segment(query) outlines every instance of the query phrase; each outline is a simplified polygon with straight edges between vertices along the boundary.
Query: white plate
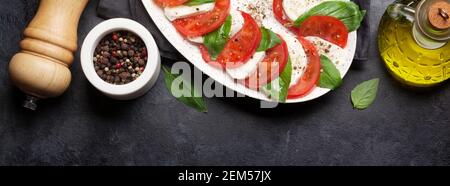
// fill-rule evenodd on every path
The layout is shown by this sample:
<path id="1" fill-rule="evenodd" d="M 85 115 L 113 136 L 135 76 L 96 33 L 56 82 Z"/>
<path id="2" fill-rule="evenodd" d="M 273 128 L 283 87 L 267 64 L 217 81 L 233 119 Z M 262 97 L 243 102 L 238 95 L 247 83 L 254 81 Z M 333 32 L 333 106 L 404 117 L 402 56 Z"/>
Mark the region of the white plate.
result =
<path id="1" fill-rule="evenodd" d="M 183 36 L 178 33 L 171 23 L 165 16 L 162 8 L 155 4 L 153 0 L 141 0 L 150 16 L 160 30 L 170 43 L 187 59 L 195 66 L 204 73 L 216 81 L 234 91 L 256 99 L 267 101 L 271 101 L 265 94 L 246 88 L 244 85 L 237 83 L 225 72 L 219 69 L 213 67 L 205 63 L 197 46 L 183 38 Z M 345 50 L 351 54 L 348 60 L 337 67 L 343 76 L 345 76 L 349 70 L 352 63 L 354 54 L 356 49 L 357 36 L 356 31 L 349 34 L 348 43 Z M 304 97 L 296 99 L 289 99 L 286 103 L 296 103 L 309 101 L 320 97 L 330 92 L 330 90 L 317 87 L 308 95 Z M 268 2 L 268 0 L 231 0 L 233 4 L 231 8 L 238 9 L 244 5 L 244 1 L 246 1 L 253 3 L 260 1 Z M 273 1 L 269 0 L 269 8 L 267 13 L 268 17 L 273 17 L 272 8 L 271 7 Z M 279 24 L 279 23 L 273 20 L 273 24 Z"/>

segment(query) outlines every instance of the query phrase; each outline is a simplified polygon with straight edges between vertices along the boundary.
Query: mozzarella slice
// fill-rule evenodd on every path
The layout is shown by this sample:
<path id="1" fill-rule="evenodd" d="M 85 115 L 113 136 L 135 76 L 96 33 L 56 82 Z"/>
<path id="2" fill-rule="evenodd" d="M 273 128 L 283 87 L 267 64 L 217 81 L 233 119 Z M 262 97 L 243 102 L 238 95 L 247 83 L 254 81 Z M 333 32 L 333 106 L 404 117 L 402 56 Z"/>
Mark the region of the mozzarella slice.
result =
<path id="1" fill-rule="evenodd" d="M 241 80 L 245 79 L 250 76 L 255 72 L 256 72 L 259 62 L 260 62 L 265 58 L 266 54 L 265 52 L 256 52 L 251 59 L 241 66 L 236 68 L 228 68 L 226 69 L 227 73 L 233 78 L 236 79 Z"/>
<path id="2" fill-rule="evenodd" d="M 236 10 L 232 10 L 231 9 L 230 14 L 232 17 L 231 29 L 230 33 L 230 37 L 232 37 L 241 30 L 245 22 L 241 12 Z"/>
<path id="3" fill-rule="evenodd" d="M 343 72 L 347 66 L 349 65 L 345 63 L 351 62 L 351 57 L 350 53 L 346 50 L 338 46 L 323 39 L 318 37 L 314 37 L 310 36 L 311 37 L 306 37 L 305 39 L 309 40 L 312 44 L 316 46 L 317 49 L 319 54 L 328 57 L 336 66 L 339 71 Z"/>
<path id="4" fill-rule="evenodd" d="M 305 71 L 307 64 L 307 57 L 302 45 L 298 39 L 289 33 L 284 32 L 280 34 L 286 42 L 288 47 L 289 54 L 291 61 L 292 67 L 292 71 L 291 82 L 290 87 L 291 87 L 297 84 L 297 83 L 303 75 Z"/>
<path id="5" fill-rule="evenodd" d="M 164 10 L 166 16 L 170 21 L 174 21 L 174 20 L 191 16 L 203 13 L 210 11 L 214 9 L 215 3 L 207 3 L 205 4 L 198 5 L 192 6 L 188 6 L 184 5 L 173 7 L 165 7 Z"/>
<path id="6" fill-rule="evenodd" d="M 284 12 L 286 13 L 287 17 L 293 21 L 294 21 L 299 17 L 305 13 L 310 9 L 326 1 L 331 1 L 329 0 L 283 0 L 283 4 Z M 345 0 L 343 1 L 347 1 L 349 0 Z"/>
<path id="7" fill-rule="evenodd" d="M 205 41 L 204 40 L 203 36 L 200 36 L 192 38 L 188 37 L 187 39 L 191 42 L 199 44 L 201 44 Z"/>

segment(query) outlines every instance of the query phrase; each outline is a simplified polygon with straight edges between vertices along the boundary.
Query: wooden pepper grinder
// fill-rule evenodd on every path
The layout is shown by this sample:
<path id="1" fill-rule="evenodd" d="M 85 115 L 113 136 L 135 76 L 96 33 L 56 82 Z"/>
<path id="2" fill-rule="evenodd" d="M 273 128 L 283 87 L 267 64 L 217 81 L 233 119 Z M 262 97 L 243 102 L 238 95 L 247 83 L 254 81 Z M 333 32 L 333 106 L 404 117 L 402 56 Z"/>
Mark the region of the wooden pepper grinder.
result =
<path id="1" fill-rule="evenodd" d="M 69 69 L 73 61 L 74 57 L 73 53 L 77 50 L 77 35 L 78 23 L 81 15 L 89 0 L 41 0 L 39 8 L 36 15 L 28 26 L 24 32 L 24 39 L 20 42 L 21 51 L 14 56 L 11 61 L 9 67 L 9 72 L 12 82 L 20 89 L 27 94 L 27 99 L 24 103 L 24 107 L 34 110 L 37 108 L 36 100 L 57 97 L 64 93 L 69 86 L 71 79 L 71 73 Z"/>

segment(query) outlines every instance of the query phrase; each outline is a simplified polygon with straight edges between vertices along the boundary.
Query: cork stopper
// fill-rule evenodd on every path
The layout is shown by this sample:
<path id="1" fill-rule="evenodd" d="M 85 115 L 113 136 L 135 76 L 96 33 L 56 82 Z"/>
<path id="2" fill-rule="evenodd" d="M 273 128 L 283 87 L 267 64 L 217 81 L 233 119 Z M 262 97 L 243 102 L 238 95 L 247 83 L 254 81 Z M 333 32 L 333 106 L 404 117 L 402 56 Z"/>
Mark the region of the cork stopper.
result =
<path id="1" fill-rule="evenodd" d="M 430 6 L 428 13 L 428 19 L 431 24 L 431 25 L 437 29 L 442 30 L 449 29 L 450 27 L 450 3 L 448 3 L 444 1 L 439 1 Z"/>

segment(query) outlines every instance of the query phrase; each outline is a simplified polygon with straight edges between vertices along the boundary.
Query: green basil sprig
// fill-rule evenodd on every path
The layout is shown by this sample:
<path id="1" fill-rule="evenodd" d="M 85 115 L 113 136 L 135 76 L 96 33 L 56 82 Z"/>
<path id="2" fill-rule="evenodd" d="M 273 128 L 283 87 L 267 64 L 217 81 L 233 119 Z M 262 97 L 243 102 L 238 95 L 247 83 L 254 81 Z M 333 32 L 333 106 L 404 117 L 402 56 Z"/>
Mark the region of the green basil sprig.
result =
<path id="1" fill-rule="evenodd" d="M 288 58 L 288 62 L 285 68 L 282 72 L 279 77 L 268 84 L 262 87 L 262 91 L 266 93 L 270 98 L 278 101 L 282 103 L 286 102 L 288 96 L 288 92 L 291 81 L 292 71 L 292 64 L 289 56 Z"/>
<path id="2" fill-rule="evenodd" d="M 326 1 L 316 6 L 309 10 L 304 14 L 299 17 L 295 22 L 294 25 L 298 27 L 309 17 L 314 15 L 331 16 L 335 17 L 341 20 L 346 26 L 349 32 L 355 31 L 359 28 L 362 21 L 366 13 L 366 10 L 360 10 L 359 6 L 353 2 L 349 1 Z"/>
<path id="3" fill-rule="evenodd" d="M 272 31 L 263 27 L 261 28 L 262 38 L 259 46 L 257 49 L 258 53 L 259 52 L 265 51 L 274 47 L 282 42 L 278 35 L 276 34 Z"/>
<path id="4" fill-rule="evenodd" d="M 377 78 L 362 83 L 353 89 L 351 93 L 351 98 L 354 108 L 358 109 L 363 110 L 367 108 L 371 105 L 372 105 L 376 98 L 378 90 L 379 84 L 379 79 Z"/>
<path id="5" fill-rule="evenodd" d="M 208 110 L 205 102 L 203 96 L 199 97 L 195 95 L 203 95 L 198 92 L 197 86 L 196 88 L 191 82 L 190 82 L 184 79 L 182 79 L 182 81 L 180 89 L 174 89 L 172 88 L 172 84 L 179 78 L 183 78 L 182 76 L 173 74 L 170 71 L 170 70 L 163 66 L 162 68 L 164 73 L 165 80 L 165 84 L 167 88 L 172 95 L 183 95 L 179 97 L 178 96 L 174 96 L 178 100 L 186 105 L 196 109 L 197 111 L 206 113 Z M 188 95 L 190 96 L 185 96 Z"/>
<path id="6" fill-rule="evenodd" d="M 320 56 L 321 60 L 322 71 L 320 75 L 320 79 L 318 83 L 318 86 L 322 88 L 327 88 L 333 90 L 337 88 L 342 85 L 342 79 L 341 75 L 339 71 L 329 58 L 323 55 Z"/>
<path id="7" fill-rule="evenodd" d="M 230 37 L 231 27 L 232 18 L 231 15 L 229 15 L 223 25 L 218 29 L 204 36 L 204 43 L 203 43 L 208 50 L 212 60 L 216 60 L 217 56 L 221 53 Z"/>
<path id="8" fill-rule="evenodd" d="M 189 2 L 185 3 L 185 5 L 190 6 L 194 6 L 203 4 L 215 2 L 215 0 L 190 0 Z"/>

